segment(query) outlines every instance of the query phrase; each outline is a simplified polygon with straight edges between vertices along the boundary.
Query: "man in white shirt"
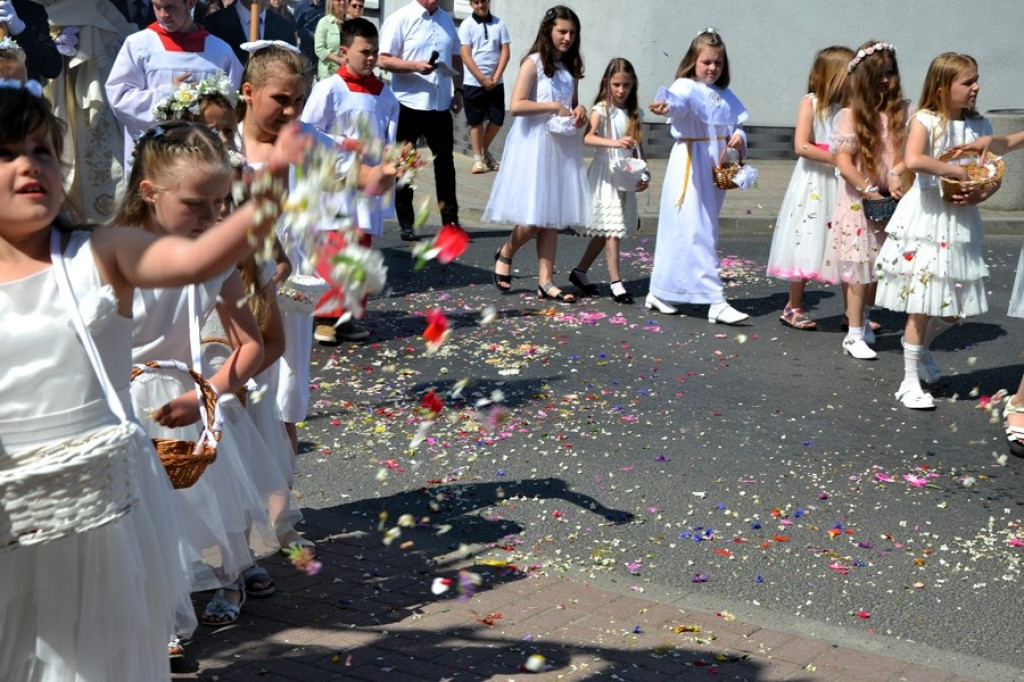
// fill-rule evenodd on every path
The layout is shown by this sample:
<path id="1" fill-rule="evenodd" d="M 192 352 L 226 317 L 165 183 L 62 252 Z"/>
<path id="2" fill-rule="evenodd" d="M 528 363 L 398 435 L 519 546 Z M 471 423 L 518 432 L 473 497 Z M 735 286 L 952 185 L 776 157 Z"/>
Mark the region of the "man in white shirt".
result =
<path id="1" fill-rule="evenodd" d="M 379 66 L 393 74 L 391 86 L 401 105 L 397 133 L 397 141 L 415 143 L 420 136 L 424 136 L 434 157 L 435 183 L 443 224 L 459 225 L 453 150 L 454 140 L 452 113 L 459 113 L 463 107 L 462 94 L 463 70 L 459 37 L 452 18 L 438 6 L 438 0 L 417 0 L 388 16 L 381 29 Z M 413 189 L 407 186 L 396 191 L 396 211 L 403 241 L 414 241 L 418 239 L 414 229 Z"/>
<path id="2" fill-rule="evenodd" d="M 127 177 L 135 141 L 153 122 L 152 107 L 184 82 L 198 82 L 222 72 L 226 73 L 236 88 L 241 82 L 242 67 L 229 46 L 192 21 L 191 11 L 197 0 L 152 0 L 157 22 L 127 37 L 115 60 L 105 86 L 108 101 L 125 134 L 125 177 Z"/>

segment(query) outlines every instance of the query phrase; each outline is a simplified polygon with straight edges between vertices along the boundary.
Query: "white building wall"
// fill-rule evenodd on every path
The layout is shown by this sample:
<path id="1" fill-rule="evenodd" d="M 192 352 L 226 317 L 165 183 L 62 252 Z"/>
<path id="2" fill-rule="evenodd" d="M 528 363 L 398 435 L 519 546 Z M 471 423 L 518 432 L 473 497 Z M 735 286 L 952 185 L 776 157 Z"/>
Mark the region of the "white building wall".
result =
<path id="1" fill-rule="evenodd" d="M 641 103 L 649 102 L 659 86 L 671 84 L 678 64 L 693 37 L 705 26 L 716 26 L 728 46 L 733 89 L 750 110 L 752 126 L 793 126 L 799 99 L 805 91 L 807 76 L 816 50 L 836 43 L 854 48 L 868 39 L 888 41 L 896 45 L 905 96 L 917 101 L 928 64 L 934 56 L 945 51 L 965 52 L 978 59 L 982 85 L 978 109 L 1024 108 L 1024 89 L 1021 74 L 1024 69 L 1024 3 L 1020 0 L 850 0 L 844 3 L 833 0 L 577 0 L 565 3 L 579 13 L 586 77 L 581 83 L 581 101 L 589 107 L 596 94 L 603 69 L 611 57 L 627 57 L 638 70 Z M 492 11 L 505 20 L 511 33 L 513 62 L 507 71 L 506 90 L 510 94 L 518 62 L 532 43 L 545 10 L 556 3 L 549 0 L 492 0 Z M 463 0 L 441 0 L 441 6 L 460 17 L 469 5 Z M 386 14 L 414 0 L 379 0 Z"/>

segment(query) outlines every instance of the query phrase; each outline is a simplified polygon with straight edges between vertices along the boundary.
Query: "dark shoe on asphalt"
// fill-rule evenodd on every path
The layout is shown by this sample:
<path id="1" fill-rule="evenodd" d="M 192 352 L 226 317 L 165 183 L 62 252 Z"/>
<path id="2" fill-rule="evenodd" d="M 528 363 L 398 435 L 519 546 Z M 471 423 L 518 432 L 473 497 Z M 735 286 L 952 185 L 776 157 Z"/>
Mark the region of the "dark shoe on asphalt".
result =
<path id="1" fill-rule="evenodd" d="M 402 226 L 400 232 L 400 236 L 403 241 L 408 241 L 410 242 L 419 240 L 419 237 L 416 233 L 413 227 L 409 226 Z"/>

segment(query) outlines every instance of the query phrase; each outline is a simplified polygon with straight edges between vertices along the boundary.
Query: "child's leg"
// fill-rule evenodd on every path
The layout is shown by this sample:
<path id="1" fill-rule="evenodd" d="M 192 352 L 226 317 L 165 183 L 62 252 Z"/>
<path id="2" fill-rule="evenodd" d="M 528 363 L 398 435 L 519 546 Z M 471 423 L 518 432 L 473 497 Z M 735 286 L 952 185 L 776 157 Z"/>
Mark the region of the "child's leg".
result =
<path id="1" fill-rule="evenodd" d="M 605 245 L 606 238 L 602 237 L 594 237 L 588 243 L 584 253 L 581 258 L 578 265 L 570 272 L 569 281 L 580 289 L 581 294 L 585 296 L 597 296 L 599 291 L 596 285 L 591 284 L 586 274 L 588 270 Z"/>
<path id="2" fill-rule="evenodd" d="M 557 246 L 558 231 L 554 229 L 539 229 L 537 236 L 538 278 L 539 288 L 551 297 L 557 297 L 562 293 L 560 289 L 552 286 Z M 572 294 L 564 294 L 567 300 L 576 300 Z"/>
<path id="3" fill-rule="evenodd" d="M 895 397 L 906 406 L 915 409 L 929 409 L 934 408 L 934 402 L 930 394 L 925 393 L 921 387 L 918 373 L 921 352 L 924 348 L 924 338 L 929 316 L 924 314 L 909 314 L 907 321 L 904 339 L 904 376 Z"/>
<path id="4" fill-rule="evenodd" d="M 470 125 L 470 138 L 472 150 L 475 159 L 481 159 L 488 145 L 484 141 L 483 124 Z"/>
<path id="5" fill-rule="evenodd" d="M 482 149 L 485 154 L 488 152 L 491 144 L 494 140 L 501 129 L 502 125 L 487 121 L 486 125 L 484 129 L 482 144 Z"/>
<path id="6" fill-rule="evenodd" d="M 610 282 L 621 282 L 620 263 L 620 239 L 617 237 L 607 237 L 605 245 L 605 253 Z"/>
<path id="7" fill-rule="evenodd" d="M 495 264 L 494 268 L 495 284 L 504 292 L 511 289 L 511 273 L 512 269 L 511 260 L 517 251 L 534 236 L 539 228 L 532 226 L 517 225 L 513 230 L 507 241 L 503 243 L 495 254 Z"/>
<path id="8" fill-rule="evenodd" d="M 851 283 L 847 287 L 847 315 L 849 322 L 849 328 L 842 345 L 844 352 L 854 358 L 866 360 L 874 359 L 878 356 L 867 344 L 864 339 L 863 303 L 867 294 L 867 285 Z"/>
<path id="9" fill-rule="evenodd" d="M 806 280 L 790 281 L 789 290 L 789 299 L 784 307 L 788 310 L 803 310 L 803 304 L 802 300 L 807 281 Z"/>

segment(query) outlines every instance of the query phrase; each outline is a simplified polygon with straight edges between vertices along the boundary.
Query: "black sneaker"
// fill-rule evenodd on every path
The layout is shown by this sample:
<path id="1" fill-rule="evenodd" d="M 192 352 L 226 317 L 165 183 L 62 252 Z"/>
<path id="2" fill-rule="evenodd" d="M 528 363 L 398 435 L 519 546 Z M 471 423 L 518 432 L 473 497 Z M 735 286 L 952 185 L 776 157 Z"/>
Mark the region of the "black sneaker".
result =
<path id="1" fill-rule="evenodd" d="M 400 236 L 403 241 L 418 241 L 419 237 L 412 226 L 401 226 L 400 232 Z"/>

